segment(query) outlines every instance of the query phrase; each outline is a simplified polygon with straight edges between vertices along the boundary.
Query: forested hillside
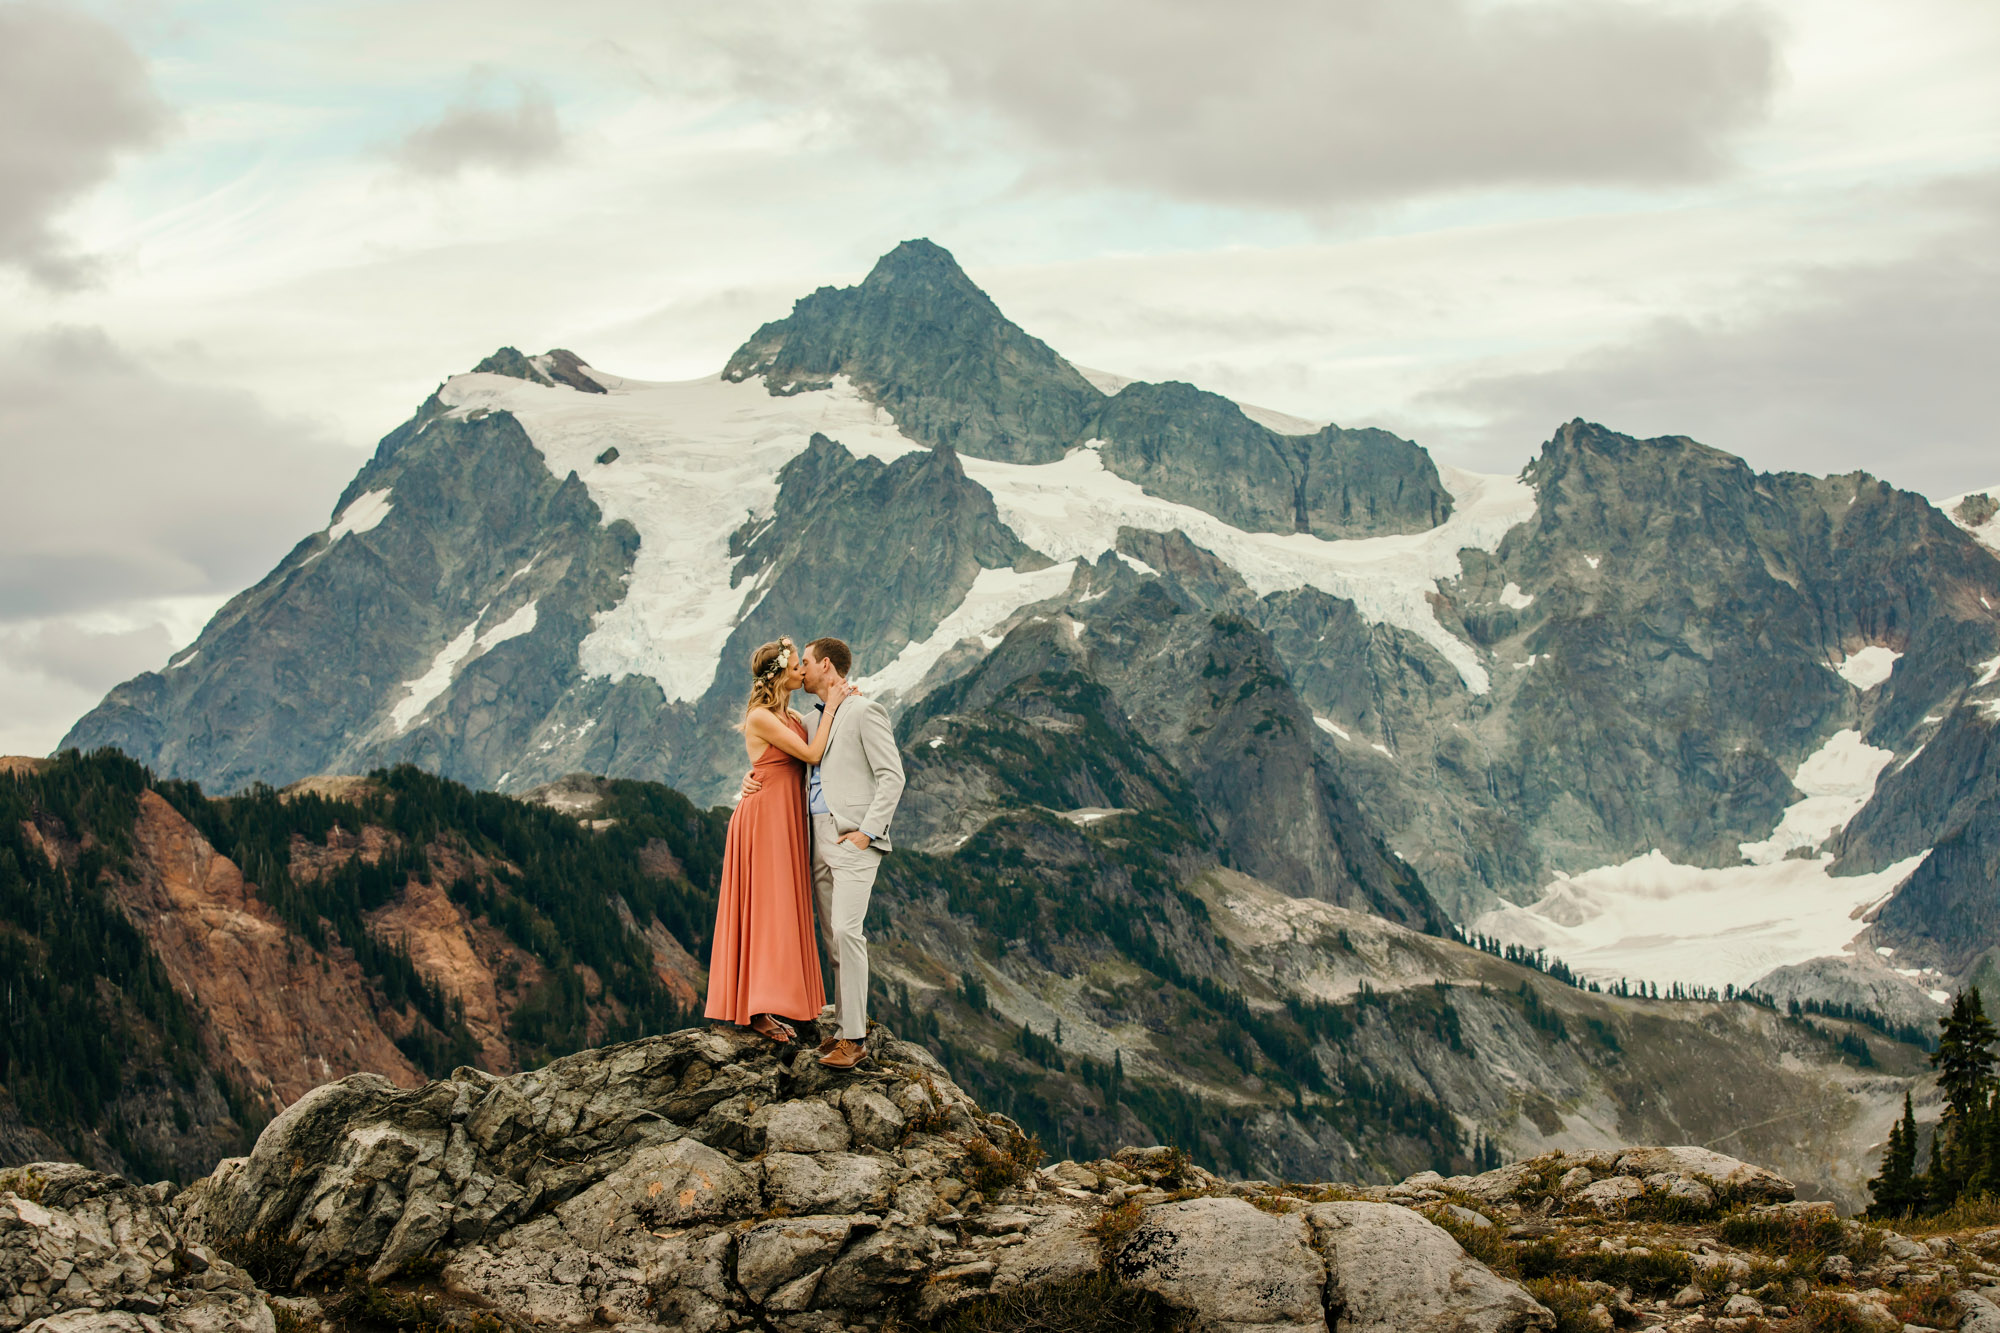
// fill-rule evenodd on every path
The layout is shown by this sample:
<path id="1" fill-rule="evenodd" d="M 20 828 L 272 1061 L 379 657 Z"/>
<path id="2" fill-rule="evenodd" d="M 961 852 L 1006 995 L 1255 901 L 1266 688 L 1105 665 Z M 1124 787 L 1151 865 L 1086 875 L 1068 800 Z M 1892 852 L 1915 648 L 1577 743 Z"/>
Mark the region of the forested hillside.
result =
<path id="1" fill-rule="evenodd" d="M 679 941 L 705 952 L 721 843 L 721 822 L 663 786 L 606 783 L 594 828 L 550 807 L 472 791 L 405 766 L 324 790 L 271 791 L 210 800 L 193 784 L 157 780 L 133 760 L 107 751 L 12 762 L 0 780 L 0 1083 L 0 1151 L 11 1159 L 70 1156 L 144 1177 L 192 1175 L 242 1147 L 267 1117 L 320 1081 L 368 1068 L 409 1084 L 464 1063 L 502 1071 L 691 1021 L 700 972 Z"/>
<path id="2" fill-rule="evenodd" d="M 1291 896 L 1218 860 L 1212 811 L 1123 722 L 1102 692 L 1031 672 L 977 728 L 946 708 L 905 721 L 914 792 L 941 774 L 930 740 L 949 737 L 954 781 L 977 780 L 982 821 L 950 851 L 899 850 L 887 861 L 869 918 L 876 1018 L 935 1051 L 959 1081 L 1068 1157 L 1163 1141 L 1236 1176 L 1379 1181 L 1428 1167 L 1461 1171 L 1562 1143 L 1723 1138 L 1856 1205 L 1877 1144 L 1924 1067 L 1922 1053 L 1850 1017 L 1779 1013 L 1753 1000 L 1663 999 L 1581 990 L 1540 959 L 1506 959 L 1342 904 Z M 726 819 L 657 784 L 574 776 L 519 798 L 476 792 L 408 767 L 214 799 L 109 751 L 12 762 L 0 780 L 0 944 L 7 967 L 0 1079 L 13 1101 L 0 1126 L 5 1161 L 67 1156 L 139 1176 L 188 1178 L 243 1147 L 268 1116 L 320 1083 L 365 1069 L 410 1086 L 462 1064 L 508 1073 L 571 1051 L 698 1023 Z M 1083 783 L 1131 806 L 1061 812 Z M 1012 727 L 1007 718 L 1061 722 L 1078 709 L 1077 728 Z"/>

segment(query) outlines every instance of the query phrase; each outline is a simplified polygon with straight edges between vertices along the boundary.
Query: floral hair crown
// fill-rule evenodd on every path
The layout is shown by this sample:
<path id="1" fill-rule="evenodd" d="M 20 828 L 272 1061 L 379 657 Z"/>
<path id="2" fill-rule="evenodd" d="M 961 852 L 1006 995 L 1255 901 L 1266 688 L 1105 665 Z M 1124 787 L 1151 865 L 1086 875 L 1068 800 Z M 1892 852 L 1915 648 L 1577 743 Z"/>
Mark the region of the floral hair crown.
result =
<path id="1" fill-rule="evenodd" d="M 781 649 L 780 653 L 759 673 L 759 679 L 768 679 L 772 678 L 789 667 L 791 660 L 791 650 L 788 646 Z"/>

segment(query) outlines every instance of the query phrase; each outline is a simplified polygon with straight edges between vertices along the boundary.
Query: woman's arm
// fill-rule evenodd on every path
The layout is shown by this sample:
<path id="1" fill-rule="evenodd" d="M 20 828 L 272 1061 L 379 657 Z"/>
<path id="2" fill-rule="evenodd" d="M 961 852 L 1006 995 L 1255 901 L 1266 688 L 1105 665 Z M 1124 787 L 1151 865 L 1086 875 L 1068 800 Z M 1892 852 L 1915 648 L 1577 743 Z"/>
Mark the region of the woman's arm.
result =
<path id="1" fill-rule="evenodd" d="M 746 720 L 745 729 L 748 734 L 777 747 L 787 754 L 809 765 L 817 765 L 822 759 L 830 733 L 830 723 L 845 696 L 837 696 L 826 707 L 812 743 L 804 742 L 770 710 L 761 708 L 753 711 Z"/>

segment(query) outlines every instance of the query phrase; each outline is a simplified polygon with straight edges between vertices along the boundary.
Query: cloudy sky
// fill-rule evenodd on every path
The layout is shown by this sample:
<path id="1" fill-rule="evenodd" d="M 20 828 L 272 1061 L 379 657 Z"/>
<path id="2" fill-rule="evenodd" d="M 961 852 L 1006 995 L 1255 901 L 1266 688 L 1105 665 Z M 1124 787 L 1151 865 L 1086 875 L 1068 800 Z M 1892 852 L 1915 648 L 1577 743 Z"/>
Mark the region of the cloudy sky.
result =
<path id="1" fill-rule="evenodd" d="M 714 372 L 748 332 L 817 284 L 854 282 L 895 241 L 923 234 L 948 247 L 1014 318 L 1076 362 L 1143 378 L 1178 378 L 1302 416 L 1392 428 L 1460 466 L 1515 471 L 1559 422 L 1579 414 L 1636 434 L 1687 433 L 1771 469 L 1867 470 L 1938 497 L 2000 482 L 2000 78 L 2000 7 L 1987 0 L 1240 0 L 837 0 L 817 5 L 669 0 L 100 0 L 0 3 L 0 752 L 45 752 L 111 683 L 160 664 L 218 605 L 316 527 L 367 450 L 438 382 L 500 345 L 565 346 L 619 374 L 666 379 Z"/>

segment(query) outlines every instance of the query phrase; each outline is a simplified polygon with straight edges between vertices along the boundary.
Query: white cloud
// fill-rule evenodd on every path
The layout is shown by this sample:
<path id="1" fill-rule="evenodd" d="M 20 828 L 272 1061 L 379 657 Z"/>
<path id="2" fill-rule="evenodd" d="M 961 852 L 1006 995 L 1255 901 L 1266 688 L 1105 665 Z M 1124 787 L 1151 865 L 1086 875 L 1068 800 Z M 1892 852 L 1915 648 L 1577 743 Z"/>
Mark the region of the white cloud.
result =
<path id="1" fill-rule="evenodd" d="M 1894 261 L 1810 267 L 1768 277 L 1761 303 L 1729 314 L 1662 315 L 1636 334 L 1592 349 L 1554 368 L 1481 376 L 1431 393 L 1430 402 L 1479 420 L 1461 438 L 1481 451 L 1546 437 L 1557 423 L 1581 415 L 1637 436 L 1684 434 L 1744 456 L 1758 468 L 1830 473 L 1863 468 L 1904 487 L 1939 496 L 1963 491 L 1993 472 L 2000 444 L 1991 380 L 2000 336 L 2000 259 L 1991 242 L 2000 232 L 2000 175 L 1953 186 L 1948 205 L 1961 214 L 1961 227 L 1934 244 Z"/>
<path id="2" fill-rule="evenodd" d="M 164 379 L 119 349 L 99 330 L 49 331 L 0 348 L 0 452 L 8 470 L 7 521 L 0 524 L 0 622 L 73 614 L 138 598 L 225 595 L 260 577 L 298 538 L 324 525 L 331 504 L 360 461 L 356 453 L 330 446 L 321 426 L 274 414 L 244 392 Z M 59 641 L 42 634 L 45 651 Z"/>
<path id="3" fill-rule="evenodd" d="M 88 256 L 77 253 L 60 233 L 56 222 L 62 211 L 109 176 L 120 154 L 154 144 L 169 119 L 140 58 L 114 29 L 85 15 L 43 4 L 0 3 L 0 168 L 0 264 L 13 264 L 46 288 L 73 289 L 92 279 L 95 265 Z"/>
<path id="4" fill-rule="evenodd" d="M 1110 184 L 1206 203 L 1325 212 L 1388 199 L 1491 187 L 1674 183 L 1711 177 L 1728 166 L 1733 138 L 1762 120 L 1777 80 L 1775 23 L 1768 11 L 1745 4 L 1704 6 L 1529 0 L 1485 4 L 1470 0 L 1252 0 L 1225 8 L 1202 0 L 1022 0 L 1002 6 L 970 0 L 882 0 L 853 9 L 847 32 L 817 24 L 778 60 L 770 57 L 773 27 L 737 39 L 744 83 L 763 97 L 820 107 L 878 145 L 952 144 L 984 125 L 1043 176 L 1092 188 Z"/>
<path id="5" fill-rule="evenodd" d="M 449 178 L 469 169 L 484 168 L 519 174 L 561 158 L 567 142 L 552 99 L 545 89 L 529 83 L 517 84 L 512 105 L 495 104 L 493 77 L 476 70 L 460 97 L 437 119 L 411 130 L 392 154 L 403 167 L 416 175 Z"/>
<path id="6" fill-rule="evenodd" d="M 98 703 L 108 688 L 141 672 L 161 668 L 173 652 L 190 642 L 223 598 L 212 596 L 139 599 L 72 614 L 0 622 L 0 755 L 50 753 L 75 719 Z"/>

